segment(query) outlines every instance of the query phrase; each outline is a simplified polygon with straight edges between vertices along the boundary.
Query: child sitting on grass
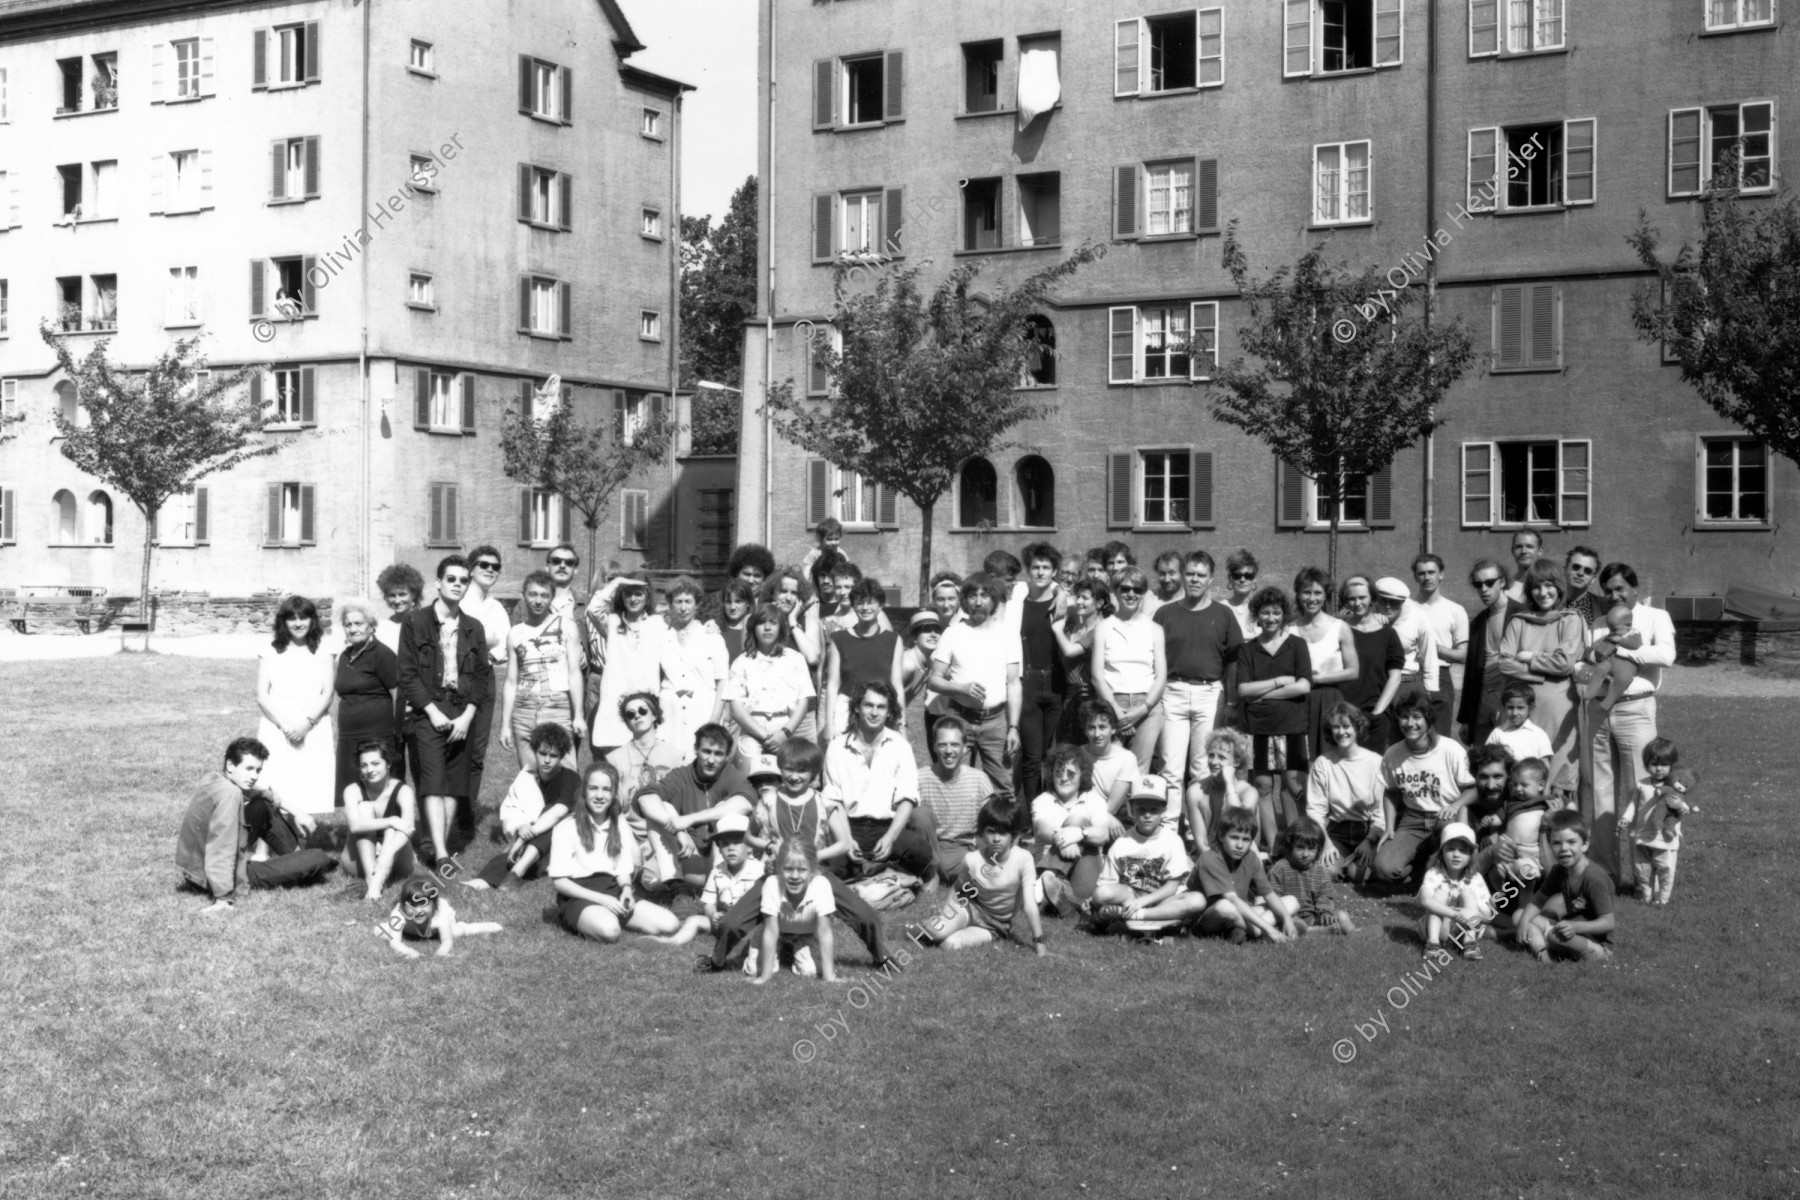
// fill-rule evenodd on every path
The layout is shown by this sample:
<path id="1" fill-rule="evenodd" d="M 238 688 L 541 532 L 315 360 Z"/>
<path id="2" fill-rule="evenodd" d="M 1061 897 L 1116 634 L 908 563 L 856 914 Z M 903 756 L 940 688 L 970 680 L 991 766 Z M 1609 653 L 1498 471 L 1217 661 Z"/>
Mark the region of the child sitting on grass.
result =
<path id="1" fill-rule="evenodd" d="M 400 897 L 385 924 L 376 928 L 384 936 L 393 950 L 405 957 L 419 959 L 420 952 L 404 943 L 410 940 L 428 940 L 436 936 L 440 943 L 435 955 L 442 957 L 452 953 L 455 939 L 460 936 L 501 932 L 503 926 L 494 922 L 463 922 L 458 920 L 452 906 L 442 898 L 437 884 L 426 878 L 412 878 L 403 885 Z"/>
<path id="2" fill-rule="evenodd" d="M 551 830 L 573 810 L 581 790 L 581 777 L 562 763 L 572 750 L 572 739 L 564 725 L 545 721 L 533 727 L 527 741 L 533 757 L 532 766 L 519 772 L 498 809 L 501 827 L 509 842 L 507 849 L 490 859 L 476 878 L 463 881 L 472 890 L 516 888 L 540 870 L 550 851 Z"/>
<path id="3" fill-rule="evenodd" d="M 670 945 L 686 945 L 700 933 L 716 933 L 720 927 L 723 914 L 763 880 L 765 873 L 762 859 L 752 855 L 746 837 L 749 827 L 749 817 L 733 813 L 719 818 L 714 827 L 712 842 L 718 860 L 708 875 L 701 897 L 702 913 L 688 917 L 673 935 L 652 936 L 651 940 Z"/>
<path id="4" fill-rule="evenodd" d="M 1554 863 L 1523 908 L 1518 919 L 1519 939 L 1540 963 L 1555 957 L 1604 962 L 1613 958 L 1611 936 L 1616 927 L 1612 881 L 1605 870 L 1592 864 L 1588 858 L 1589 826 L 1578 810 L 1564 809 L 1550 814 L 1548 844 Z"/>
<path id="5" fill-rule="evenodd" d="M 343 799 L 349 835 L 339 861 L 345 872 L 367 879 L 366 900 L 378 901 L 387 882 L 394 877 L 405 879 L 414 869 L 415 859 L 410 840 L 416 828 L 417 812 L 414 790 L 393 776 L 398 755 L 390 742 L 371 740 L 360 743 L 357 748 L 359 781 L 345 788 Z"/>
<path id="6" fill-rule="evenodd" d="M 966 854 L 955 876 L 960 901 L 924 922 L 924 939 L 947 949 L 975 948 L 1012 936 L 1018 917 L 1024 916 L 1038 957 L 1047 955 L 1035 886 L 1037 873 L 1031 854 L 1017 844 L 1017 807 L 1011 799 L 995 797 L 984 802 L 977 819 L 977 849 Z"/>
<path id="7" fill-rule="evenodd" d="M 1201 853 L 1210 848 L 1209 831 L 1216 828 L 1224 812 L 1231 808 L 1260 809 L 1260 797 L 1254 784 L 1246 778 L 1252 764 L 1253 742 L 1249 735 L 1234 728 L 1222 728 L 1211 731 L 1204 744 L 1209 773 L 1188 786 L 1186 796 L 1186 812 L 1190 837 Z"/>
<path id="8" fill-rule="evenodd" d="M 1093 897 L 1094 914 L 1101 925 L 1122 919 L 1133 932 L 1147 932 L 1181 920 L 1196 911 L 1183 896 L 1185 878 L 1192 863 L 1178 834 L 1163 823 L 1168 804 L 1164 780 L 1154 775 L 1138 783 L 1129 800 L 1132 826 L 1108 848 Z"/>
<path id="9" fill-rule="evenodd" d="M 794 975 L 836 982 L 833 928 L 830 919 L 836 908 L 832 886 L 820 871 L 816 845 L 811 839 L 801 836 L 783 839 L 774 858 L 776 874 L 765 879 L 762 884 L 760 945 L 748 951 L 743 969 L 756 985 L 766 984 L 778 970 L 783 949 L 789 952 Z M 819 952 L 816 961 L 812 950 L 815 946 Z"/>
<path id="10" fill-rule="evenodd" d="M 1553 757 L 1552 743 L 1547 733 L 1529 719 L 1536 698 L 1532 687 L 1526 683 L 1516 681 L 1507 683 L 1501 694 L 1501 719 L 1490 733 L 1487 743 L 1504 745 L 1516 760 L 1536 758 L 1548 761 Z"/>
<path id="11" fill-rule="evenodd" d="M 1293 917 L 1286 905 L 1268 903 L 1275 893 L 1254 846 L 1260 825 L 1259 814 L 1255 809 L 1234 807 L 1226 809 L 1215 827 L 1214 845 L 1200 856 L 1190 881 L 1189 903 L 1199 914 L 1195 930 L 1202 935 L 1223 937 L 1235 944 L 1242 944 L 1251 937 L 1265 938 L 1272 942 L 1285 942 L 1300 935 Z"/>
<path id="12" fill-rule="evenodd" d="M 1108 810 L 1105 797 L 1093 788 L 1091 768 L 1080 747 L 1059 744 L 1049 755 L 1047 774 L 1051 789 L 1032 801 L 1033 830 L 1039 843 L 1047 848 L 1046 893 L 1062 912 L 1067 906 L 1064 895 L 1079 903 L 1090 900 L 1100 874 L 1104 849 L 1125 831 L 1123 825 Z M 1067 870 L 1066 890 L 1058 869 Z"/>
<path id="13" fill-rule="evenodd" d="M 812 841 L 819 862 L 828 870 L 845 865 L 855 844 L 843 805 L 827 799 L 816 787 L 823 756 L 817 745 L 808 739 L 795 737 L 785 741 L 775 755 L 775 765 L 779 773 L 779 785 L 772 790 L 762 787 L 758 775 L 766 779 L 766 767 L 751 776 L 751 782 L 761 788 L 749 841 L 753 849 L 765 850 L 797 837 Z"/>
<path id="14" fill-rule="evenodd" d="M 1325 830 L 1309 819 L 1303 819 L 1283 835 L 1280 857 L 1268 868 L 1268 880 L 1274 894 L 1270 904 L 1279 904 L 1293 917 L 1295 930 L 1302 935 L 1313 931 L 1352 934 L 1357 929 L 1348 911 L 1337 907 L 1333 870 L 1321 860 L 1327 841 Z"/>
<path id="15" fill-rule="evenodd" d="M 669 910 L 649 901 L 635 901 L 633 888 L 641 863 L 639 844 L 627 826 L 619 791 L 620 781 L 616 768 L 603 759 L 589 762 L 582 775 L 582 793 L 571 816 L 553 827 L 546 869 L 558 896 L 558 918 L 564 926 L 580 936 L 608 944 L 619 941 L 623 927 L 639 933 L 670 934 L 681 924 Z"/>
<path id="16" fill-rule="evenodd" d="M 1639 786 L 1637 797 L 1629 804 L 1620 819 L 1622 827 L 1630 830 L 1637 900 L 1666 906 L 1672 892 L 1680 841 L 1680 818 L 1696 810 L 1691 803 L 1699 778 L 1689 769 L 1679 767 L 1679 751 L 1670 739 L 1658 737 L 1645 747 L 1643 758 L 1649 781 Z"/>
<path id="17" fill-rule="evenodd" d="M 1490 891 L 1474 864 L 1476 845 L 1475 832 L 1464 822 L 1450 822 L 1443 827 L 1439 845 L 1426 871 L 1418 898 L 1425 911 L 1419 925 L 1426 959 L 1440 959 L 1444 939 L 1447 935 L 1468 960 L 1480 960 L 1479 940 L 1495 916 Z"/>

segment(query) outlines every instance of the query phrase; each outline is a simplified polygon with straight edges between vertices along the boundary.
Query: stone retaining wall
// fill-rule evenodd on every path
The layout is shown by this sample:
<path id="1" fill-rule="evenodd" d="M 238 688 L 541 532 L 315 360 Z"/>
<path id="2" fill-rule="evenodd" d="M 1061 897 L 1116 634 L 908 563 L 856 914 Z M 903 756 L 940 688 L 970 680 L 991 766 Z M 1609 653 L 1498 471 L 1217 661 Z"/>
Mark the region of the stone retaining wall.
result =
<path id="1" fill-rule="evenodd" d="M 1733 663 L 1749 666 L 1777 666 L 1800 669 L 1800 622 L 1761 622 L 1742 620 L 1729 620 L 1718 622 L 1676 622 L 1677 663 L 1689 665 Z"/>

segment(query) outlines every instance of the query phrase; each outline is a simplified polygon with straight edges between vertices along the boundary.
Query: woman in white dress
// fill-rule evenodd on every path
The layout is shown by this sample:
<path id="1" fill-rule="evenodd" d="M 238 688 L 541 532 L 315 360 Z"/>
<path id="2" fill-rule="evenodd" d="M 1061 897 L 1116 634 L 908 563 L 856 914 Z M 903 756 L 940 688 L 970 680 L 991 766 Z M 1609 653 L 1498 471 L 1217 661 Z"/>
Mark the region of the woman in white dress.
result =
<path id="1" fill-rule="evenodd" d="M 666 723 L 663 735 L 692 753 L 694 732 L 704 724 L 722 721 L 725 711 L 723 689 L 730 667 L 729 652 L 716 624 L 697 616 L 703 594 L 696 580 L 682 575 L 669 586 L 664 619 L 668 627 L 667 652 L 663 665 L 664 681 L 660 697 Z"/>
<path id="2" fill-rule="evenodd" d="M 600 694 L 593 716 L 592 743 L 596 756 L 601 758 L 633 738 L 619 713 L 619 701 L 627 694 L 643 691 L 660 694 L 663 664 L 667 652 L 668 628 L 662 617 L 651 613 L 649 587 L 644 578 L 622 575 L 607 582 L 589 602 L 588 613 L 604 638 L 605 658 Z"/>
<path id="3" fill-rule="evenodd" d="M 334 730 L 327 717 L 334 694 L 334 665 L 332 653 L 322 647 L 323 631 L 315 604 L 303 596 L 289 596 L 276 611 L 273 643 L 259 651 L 256 695 L 262 718 L 257 736 L 270 751 L 260 780 L 261 786 L 274 791 L 288 810 L 309 815 L 334 809 L 336 763 Z"/>

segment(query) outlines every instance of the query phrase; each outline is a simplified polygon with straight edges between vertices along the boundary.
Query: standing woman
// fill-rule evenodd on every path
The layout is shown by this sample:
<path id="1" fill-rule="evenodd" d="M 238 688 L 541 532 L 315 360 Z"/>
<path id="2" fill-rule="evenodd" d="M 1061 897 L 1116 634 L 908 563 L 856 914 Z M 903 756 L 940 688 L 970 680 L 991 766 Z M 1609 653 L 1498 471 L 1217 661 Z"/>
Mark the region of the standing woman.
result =
<path id="1" fill-rule="evenodd" d="M 340 792 L 335 785 L 337 767 L 332 727 L 325 719 L 334 695 L 331 655 L 320 650 L 323 633 L 315 603 L 306 597 L 294 595 L 283 601 L 275 616 L 273 642 L 259 650 L 256 695 L 262 717 L 257 737 L 270 750 L 258 786 L 275 793 L 289 812 L 312 814 L 331 810 Z"/>
<path id="2" fill-rule="evenodd" d="M 1356 678 L 1340 684 L 1338 689 L 1345 700 L 1356 705 L 1369 720 L 1359 744 L 1382 754 L 1395 739 L 1390 711 L 1398 692 L 1404 665 L 1404 653 L 1397 636 L 1373 607 L 1373 585 L 1368 576 L 1359 574 L 1346 578 L 1339 592 L 1340 609 L 1349 625 L 1359 669 Z"/>
<path id="3" fill-rule="evenodd" d="M 1319 754 L 1329 745 L 1324 714 L 1342 699 L 1341 686 L 1355 682 L 1361 672 L 1352 630 L 1346 622 L 1326 612 L 1325 605 L 1330 593 L 1330 580 L 1320 568 L 1308 566 L 1297 572 L 1294 583 L 1295 621 L 1287 628 L 1306 642 L 1312 665 L 1312 687 L 1307 696 L 1307 736 L 1309 749 Z"/>
<path id="4" fill-rule="evenodd" d="M 762 755 L 775 753 L 790 737 L 805 735 L 799 731 L 811 719 L 808 710 L 814 695 L 813 679 L 801 654 L 785 645 L 786 616 L 776 604 L 762 604 L 749 619 L 751 644 L 732 666 L 727 695 L 732 715 L 743 734 L 737 739 L 737 765 L 746 772 L 755 769 Z"/>
<path id="5" fill-rule="evenodd" d="M 1259 627 L 1259 636 L 1243 644 L 1238 657 L 1237 692 L 1243 706 L 1243 728 L 1254 737 L 1253 781 L 1259 793 L 1262 836 L 1267 850 L 1273 851 L 1275 830 L 1293 825 L 1302 811 L 1308 757 L 1305 732 L 1307 721 L 1306 697 L 1311 689 L 1311 656 L 1306 641 L 1287 632 L 1292 612 L 1285 594 L 1275 587 L 1265 587 L 1252 596 L 1248 606 Z M 1276 806 L 1276 782 L 1269 741 L 1278 735 L 1286 740 L 1279 817 Z"/>
<path id="6" fill-rule="evenodd" d="M 390 616 L 378 624 L 375 631 L 377 639 L 397 656 L 399 652 L 400 630 L 405 614 L 418 606 L 422 599 L 424 582 L 418 570 L 405 563 L 395 563 L 382 570 L 377 578 L 377 589 L 390 610 Z"/>
<path id="7" fill-rule="evenodd" d="M 821 745 L 851 728 L 852 697 L 861 697 L 863 684 L 872 681 L 886 681 L 898 697 L 904 689 L 903 664 L 904 649 L 896 632 L 881 628 L 885 594 L 879 581 L 868 577 L 854 584 L 850 596 L 853 620 L 848 627 L 832 631 L 827 642 L 821 710 Z"/>
<path id="8" fill-rule="evenodd" d="M 471 783 L 473 755 L 468 738 L 481 706 L 494 704 L 495 686 L 485 632 L 478 619 L 461 612 L 461 602 L 470 587 L 471 572 L 465 557 L 455 553 L 440 560 L 437 569 L 437 598 L 407 614 L 403 624 L 400 655 L 400 686 L 410 710 L 406 730 L 414 787 L 424 811 L 430 839 L 430 866 L 449 856 L 449 822 L 460 800 L 473 802 Z"/>
<path id="9" fill-rule="evenodd" d="M 619 701 L 628 693 L 641 691 L 660 692 L 668 629 L 662 618 L 651 613 L 648 582 L 638 576 L 620 575 L 607 582 L 589 603 L 589 616 L 595 619 L 605 651 L 605 666 L 593 719 L 592 740 L 595 756 L 601 758 L 631 737 L 619 715 Z"/>
<path id="10" fill-rule="evenodd" d="M 1525 608 L 1511 616 L 1500 640 L 1498 669 L 1504 676 L 1531 684 L 1535 696 L 1530 719 L 1549 735 L 1553 750 L 1550 766 L 1551 787 L 1572 797 L 1577 787 L 1578 723 L 1578 689 L 1571 675 L 1585 652 L 1586 627 L 1579 614 L 1566 606 L 1567 590 L 1561 568 L 1552 559 L 1538 558 L 1531 563 L 1523 577 Z"/>
<path id="11" fill-rule="evenodd" d="M 723 686 L 730 670 L 730 654 L 716 624 L 697 618 L 702 595 L 698 582 L 686 575 L 676 578 L 666 593 L 668 608 L 663 616 L 668 630 L 663 668 L 664 678 L 661 696 L 668 737 L 679 745 L 692 746 L 694 732 L 704 724 L 720 722 L 724 714 Z"/>
<path id="12" fill-rule="evenodd" d="M 577 621 L 555 608 L 556 583 L 548 572 L 532 571 L 522 583 L 523 619 L 507 632 L 507 670 L 503 685 L 500 741 L 504 748 L 515 751 L 521 770 L 531 769 L 534 757 L 530 748 L 531 731 L 541 722 L 559 724 L 576 740 L 584 727 L 584 688 L 579 667 L 581 656 Z M 572 769 L 576 766 L 575 740 L 562 764 Z"/>
<path id="13" fill-rule="evenodd" d="M 1064 659 L 1066 683 L 1063 717 L 1058 741 L 1073 745 L 1086 741 L 1085 734 L 1079 727 L 1079 710 L 1094 693 L 1091 678 L 1091 653 L 1094 637 L 1101 620 L 1114 614 L 1115 606 L 1110 587 L 1103 581 L 1081 577 L 1072 589 L 1070 608 L 1063 621 L 1051 626 Z"/>
<path id="14" fill-rule="evenodd" d="M 707 614 L 716 625 L 726 648 L 729 667 L 744 651 L 747 641 L 747 621 L 756 604 L 755 589 L 744 580 L 732 579 L 714 597 L 708 609 L 717 610 Z"/>
<path id="15" fill-rule="evenodd" d="M 778 570 L 763 583 L 759 596 L 760 604 L 774 604 L 784 615 L 787 625 L 783 643 L 799 653 L 809 668 L 819 664 L 822 647 L 819 629 L 820 613 L 818 600 L 811 584 L 797 567 L 787 566 Z"/>
<path id="16" fill-rule="evenodd" d="M 360 761 L 362 743 L 373 741 L 389 747 L 391 764 L 399 762 L 399 737 L 395 703 L 399 666 L 397 654 L 375 637 L 379 619 L 369 603 L 356 599 L 339 602 L 336 611 L 345 646 L 337 659 L 334 690 L 338 698 L 336 745 L 335 793 L 341 805 L 346 791 L 361 780 Z"/>
<path id="17" fill-rule="evenodd" d="M 1165 631 L 1146 613 L 1147 576 L 1136 566 L 1128 566 L 1119 574 L 1116 584 L 1118 612 L 1101 620 L 1092 642 L 1090 680 L 1096 696 L 1114 708 L 1121 740 L 1127 738 L 1137 761 L 1140 774 L 1148 772 L 1162 727 L 1161 697 L 1167 680 Z"/>

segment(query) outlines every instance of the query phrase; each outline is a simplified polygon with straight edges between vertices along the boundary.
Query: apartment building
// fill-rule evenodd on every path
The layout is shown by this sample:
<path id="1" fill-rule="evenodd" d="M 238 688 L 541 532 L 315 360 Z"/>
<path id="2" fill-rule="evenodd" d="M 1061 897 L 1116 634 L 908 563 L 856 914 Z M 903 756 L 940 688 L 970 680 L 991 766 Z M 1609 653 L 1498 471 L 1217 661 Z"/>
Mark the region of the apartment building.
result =
<path id="1" fill-rule="evenodd" d="M 0 583 L 135 591 L 144 529 L 138 510 L 60 455 L 52 411 L 80 421 L 82 403 L 37 332 L 42 319 L 66 331 L 78 355 L 106 337 L 115 362 L 143 367 L 177 337 L 199 336 L 215 370 L 262 363 L 248 388 L 268 409 L 280 452 L 206 479 L 157 515 L 154 587 L 232 595 L 279 589 L 319 595 L 369 589 L 383 565 L 405 559 L 429 574 L 439 556 L 489 540 L 509 552 L 508 579 L 568 533 L 585 542 L 563 500 L 502 473 L 502 414 L 542 402 L 576 404 L 623 430 L 665 403 L 676 383 L 681 97 L 686 85 L 631 66 L 640 45 L 616 0 L 535 0 L 530 4 L 324 0 L 246 2 L 0 2 L 0 401 L 19 421 L 0 450 Z M 665 562 L 672 546 L 670 467 L 631 482 L 600 535 L 603 555 Z"/>
<path id="2" fill-rule="evenodd" d="M 1247 312 L 1221 263 L 1222 233 L 1232 222 L 1259 278 L 1323 242 L 1330 258 L 1386 271 L 1392 287 L 1433 288 L 1433 320 L 1467 322 L 1483 360 L 1446 398 L 1444 429 L 1375 476 L 1351 476 L 1342 503 L 1345 569 L 1400 570 L 1421 546 L 1437 550 L 1458 574 L 1523 528 L 1538 529 L 1552 554 L 1582 543 L 1634 564 L 1655 594 L 1721 592 L 1726 581 L 1791 585 L 1794 558 L 1778 553 L 1778 528 L 1799 515 L 1793 467 L 1712 413 L 1629 323 L 1632 290 L 1650 281 L 1625 241 L 1643 210 L 1672 246 L 1699 232 L 1698 194 L 1727 150 L 1742 152 L 1746 196 L 1774 196 L 1784 159 L 1800 151 L 1779 118 L 1795 101 L 1798 30 L 1790 0 L 1238 0 L 1182 9 L 1147 0 L 1016 0 L 1005 5 L 938 5 L 919 0 L 763 0 L 762 309 L 747 336 L 739 534 L 796 552 L 826 515 L 846 522 L 846 550 L 868 573 L 912 587 L 920 540 L 916 508 L 772 436 L 757 412 L 766 386 L 786 381 L 823 401 L 828 382 L 808 361 L 809 331 L 830 319 L 833 263 L 844 255 L 945 269 L 972 261 L 996 284 L 1045 266 L 1081 243 L 1112 243 L 1104 260 L 1078 273 L 1042 315 L 1043 352 L 1021 380 L 1054 409 L 1017 432 L 1018 448 L 963 464 L 934 528 L 935 557 L 956 570 L 1042 537 L 1077 550 L 1129 533 L 1142 561 L 1165 549 L 1254 547 L 1271 581 L 1325 558 L 1326 502 L 1314 482 L 1210 415 L 1207 382 L 1217 364 L 1234 358 Z"/>

